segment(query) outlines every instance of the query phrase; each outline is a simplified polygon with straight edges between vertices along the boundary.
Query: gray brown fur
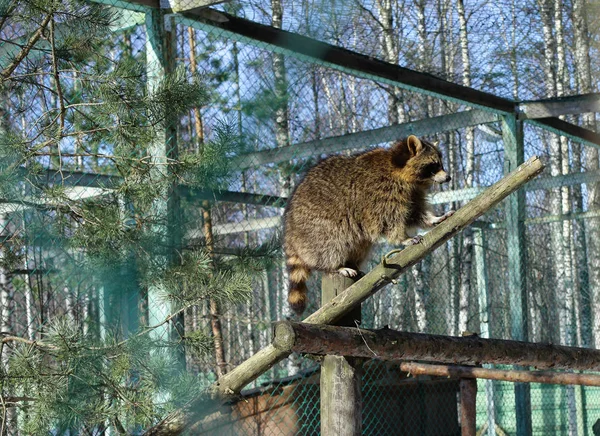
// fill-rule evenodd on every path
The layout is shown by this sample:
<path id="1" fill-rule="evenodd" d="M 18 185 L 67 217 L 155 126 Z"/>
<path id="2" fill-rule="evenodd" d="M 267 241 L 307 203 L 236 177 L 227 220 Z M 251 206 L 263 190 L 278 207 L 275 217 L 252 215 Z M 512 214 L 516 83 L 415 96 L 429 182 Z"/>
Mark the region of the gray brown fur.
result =
<path id="1" fill-rule="evenodd" d="M 408 245 L 419 240 L 413 238 L 419 228 L 431 228 L 451 214 L 435 217 L 426 199 L 427 193 L 433 182 L 442 183 L 450 179 L 443 169 L 442 156 L 436 146 L 411 136 L 388 149 L 380 148 L 352 156 L 332 156 L 310 169 L 289 200 L 285 214 L 284 247 L 290 282 L 288 300 L 291 307 L 300 315 L 306 307 L 306 281 L 313 270 L 329 273 L 339 272 L 348 275 L 354 274 L 367 256 L 373 243 L 383 236 L 391 243 Z"/>

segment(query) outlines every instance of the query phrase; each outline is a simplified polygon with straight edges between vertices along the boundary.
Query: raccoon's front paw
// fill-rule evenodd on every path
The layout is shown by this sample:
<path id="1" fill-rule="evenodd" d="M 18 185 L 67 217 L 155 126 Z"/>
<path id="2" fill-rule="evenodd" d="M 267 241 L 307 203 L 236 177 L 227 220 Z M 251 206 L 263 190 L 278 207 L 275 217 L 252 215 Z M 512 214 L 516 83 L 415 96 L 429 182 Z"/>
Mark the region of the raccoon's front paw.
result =
<path id="1" fill-rule="evenodd" d="M 358 271 L 350 268 L 344 267 L 337 269 L 337 272 L 341 275 L 345 277 L 355 277 L 358 275 Z"/>
<path id="2" fill-rule="evenodd" d="M 453 215 L 454 215 L 455 211 L 456 210 L 450 210 L 448 211 L 443 215 L 445 220 L 445 218 L 448 218 Z"/>
<path id="3" fill-rule="evenodd" d="M 423 236 L 421 235 L 417 235 L 412 238 L 408 239 L 403 242 L 403 245 L 408 246 L 416 245 L 421 243 L 423 239 Z"/>

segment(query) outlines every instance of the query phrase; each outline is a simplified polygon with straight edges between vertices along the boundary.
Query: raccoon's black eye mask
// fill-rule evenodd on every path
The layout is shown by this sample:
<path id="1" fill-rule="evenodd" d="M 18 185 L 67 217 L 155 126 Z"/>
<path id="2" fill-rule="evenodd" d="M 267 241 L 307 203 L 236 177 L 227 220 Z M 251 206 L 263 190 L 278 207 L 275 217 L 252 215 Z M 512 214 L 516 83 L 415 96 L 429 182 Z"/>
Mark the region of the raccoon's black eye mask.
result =
<path id="1" fill-rule="evenodd" d="M 422 170 L 422 174 L 427 177 L 432 176 L 437 173 L 440 169 L 440 165 L 439 164 L 434 162 L 434 163 L 427 164 Z"/>

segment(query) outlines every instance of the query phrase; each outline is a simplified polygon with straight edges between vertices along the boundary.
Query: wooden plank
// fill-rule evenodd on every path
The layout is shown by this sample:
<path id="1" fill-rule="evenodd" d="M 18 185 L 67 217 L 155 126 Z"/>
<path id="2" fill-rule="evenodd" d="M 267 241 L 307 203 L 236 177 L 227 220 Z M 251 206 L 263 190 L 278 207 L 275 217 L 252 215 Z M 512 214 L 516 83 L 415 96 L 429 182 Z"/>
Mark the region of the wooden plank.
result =
<path id="1" fill-rule="evenodd" d="M 198 200 L 204 200 L 237 203 L 250 204 L 271 207 L 284 208 L 288 198 L 269 195 L 257 194 L 224 190 L 216 191 L 207 191 L 199 190 L 182 185 L 179 187 L 184 197 L 191 201 Z"/>
<path id="2" fill-rule="evenodd" d="M 441 79 L 433 75 L 416 71 L 393 64 L 310 38 L 238 17 L 219 11 L 201 9 L 182 13 L 181 23 L 202 30 L 220 30 L 221 37 L 228 37 L 269 50 L 313 62 L 351 74 L 434 96 L 446 100 L 461 103 L 502 113 L 513 113 L 515 103 L 511 100 Z"/>
<path id="3" fill-rule="evenodd" d="M 491 123 L 498 121 L 498 116 L 488 111 L 480 110 L 470 110 L 462 112 L 439 116 L 391 126 L 358 132 L 295 144 L 288 146 L 245 154 L 235 158 L 231 166 L 235 169 L 241 170 L 266 164 L 283 162 L 310 157 L 319 156 L 352 149 L 364 150 L 370 146 L 394 141 L 412 135 L 423 136 Z"/>
<path id="4" fill-rule="evenodd" d="M 600 180 L 600 169 L 593 171 L 569 174 L 553 177 L 547 177 L 534 180 L 525 187 L 525 191 L 530 191 L 544 189 L 552 189 L 563 186 L 568 186 L 596 182 Z M 445 191 L 441 191 L 430 194 L 429 200 L 431 204 L 445 204 L 451 202 L 468 200 L 475 197 L 485 190 L 485 187 L 475 187 L 462 189 Z"/>
<path id="5" fill-rule="evenodd" d="M 531 101 L 525 101 L 518 104 L 517 109 L 517 116 L 519 120 L 544 118 L 551 117 L 555 117 L 568 114 L 579 114 L 593 112 L 600 112 L 600 93 L 586 94 L 564 97 Z"/>

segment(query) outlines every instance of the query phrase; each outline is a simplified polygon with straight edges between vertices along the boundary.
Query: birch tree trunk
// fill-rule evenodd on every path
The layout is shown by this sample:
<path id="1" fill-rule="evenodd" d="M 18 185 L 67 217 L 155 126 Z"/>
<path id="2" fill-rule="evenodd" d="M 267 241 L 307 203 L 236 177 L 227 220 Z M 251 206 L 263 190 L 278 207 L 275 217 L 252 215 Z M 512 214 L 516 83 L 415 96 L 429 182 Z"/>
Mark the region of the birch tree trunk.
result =
<path id="1" fill-rule="evenodd" d="M 564 220 L 560 223 L 562 228 L 562 252 L 564 265 L 565 281 L 563 300 L 559 298 L 555 301 L 564 301 L 564 305 L 561 309 L 561 344 L 566 345 L 574 345 L 574 324 L 573 320 L 574 300 L 573 271 L 573 263 L 571 246 L 572 242 L 572 224 L 570 220 Z M 564 95 L 569 82 L 565 50 L 563 16 L 563 0 L 555 0 L 554 9 L 554 25 L 556 37 L 557 67 L 556 90 L 559 97 Z M 569 434 L 573 436 L 578 434 L 577 423 L 577 412 L 574 386 L 567 386 L 566 390 L 568 413 L 568 424 Z M 567 137 L 560 136 L 561 174 L 565 175 L 570 172 L 569 157 L 569 146 Z M 568 185 L 560 188 L 561 214 L 568 214 L 571 210 L 571 199 Z"/>
<path id="2" fill-rule="evenodd" d="M 378 24 L 381 28 L 382 32 L 380 37 L 384 58 L 388 62 L 392 64 L 397 65 L 399 61 L 399 55 L 397 29 L 394 24 L 393 4 L 398 3 L 391 0 L 376 0 L 379 20 Z M 391 87 L 388 102 L 388 120 L 391 125 L 405 122 L 406 118 L 404 112 L 402 100 L 403 100 L 402 91 L 396 87 Z"/>
<path id="3" fill-rule="evenodd" d="M 461 277 L 460 283 L 459 306 L 459 316 L 458 329 L 459 333 L 468 330 L 469 308 L 471 289 L 472 256 L 473 250 L 473 231 L 470 227 L 465 230 L 462 236 Z M 471 87 L 471 67 L 470 62 L 467 20 L 463 0 L 457 0 L 457 9 L 459 21 L 459 32 L 460 38 L 461 58 L 463 66 L 462 79 L 462 85 Z M 466 163 L 465 164 L 465 187 L 469 188 L 473 186 L 474 176 L 474 128 L 467 128 L 465 134 Z"/>
<path id="4" fill-rule="evenodd" d="M 286 74 L 285 57 L 278 53 L 273 53 L 272 57 L 274 80 L 274 90 L 277 103 L 274 113 L 276 147 L 284 147 L 290 144 L 289 134 L 288 93 L 288 86 Z M 283 11 L 282 0 L 271 0 L 271 6 L 272 10 L 271 23 L 273 27 L 282 29 Z M 290 174 L 282 174 L 280 170 L 279 175 L 280 197 L 289 197 L 292 190 L 292 180 Z M 288 376 L 296 374 L 300 369 L 301 362 L 298 356 L 291 354 L 287 361 Z M 281 269 L 281 282 L 287 290 L 289 279 L 287 269 L 283 263 Z M 286 309 L 286 317 L 290 317 L 294 314 L 284 302 Z"/>
<path id="5" fill-rule="evenodd" d="M 427 307 L 426 307 L 429 282 L 428 274 L 430 267 L 431 257 L 427 257 L 421 262 L 412 267 L 411 272 L 414 279 L 415 307 L 415 315 L 418 329 L 422 332 L 426 332 L 428 327 L 427 318 Z M 419 44 L 418 52 L 420 61 L 418 66 L 421 71 L 425 71 L 430 59 L 427 57 L 429 53 L 425 15 L 425 0 L 415 0 L 415 4 L 417 11 L 417 33 Z M 430 103 L 428 96 L 422 96 L 422 105 L 423 117 L 427 117 L 431 114 Z"/>
<path id="6" fill-rule="evenodd" d="M 553 32 L 554 24 L 553 3 L 549 0 L 537 0 L 542 20 L 542 27 L 544 39 L 544 66 L 546 94 L 549 98 L 557 95 L 556 60 L 556 40 Z M 555 302 L 562 302 L 567 291 L 567 277 L 566 258 L 564 248 L 562 222 L 551 223 L 551 245 L 554 258 L 553 261 L 556 285 L 555 290 Z M 553 134 L 549 134 L 549 155 L 551 176 L 555 177 L 562 174 L 561 144 L 559 138 Z M 562 215 L 562 193 L 560 189 L 554 189 L 550 194 L 550 209 L 552 215 Z M 560 320 L 552 320 L 552 325 L 558 325 Z M 563 313 L 559 308 L 559 319 Z"/>

